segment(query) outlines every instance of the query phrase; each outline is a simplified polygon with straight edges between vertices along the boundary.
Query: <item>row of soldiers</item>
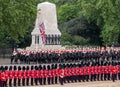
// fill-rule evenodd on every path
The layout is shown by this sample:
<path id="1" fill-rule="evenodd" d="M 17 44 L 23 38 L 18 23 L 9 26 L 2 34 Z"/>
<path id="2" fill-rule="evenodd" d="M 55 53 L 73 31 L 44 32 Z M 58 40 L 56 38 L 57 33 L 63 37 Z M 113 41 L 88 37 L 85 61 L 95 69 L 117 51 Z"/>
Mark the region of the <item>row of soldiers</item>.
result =
<path id="1" fill-rule="evenodd" d="M 116 61 L 120 62 L 120 50 L 118 49 L 112 49 L 109 47 L 105 48 L 92 48 L 80 49 L 64 50 L 45 50 L 33 51 L 29 50 L 17 51 L 14 50 L 12 55 L 11 58 L 11 62 L 12 64 L 14 60 L 17 64 L 19 60 L 21 64 L 22 63 L 26 63 L 28 64 L 33 63 L 37 64 L 35 63 L 58 63 L 56 62 L 60 63 L 64 63 L 68 62 L 66 63 L 75 62 L 84 62 L 88 64 L 89 66 L 89 63 L 93 64 L 97 64 L 102 65 L 105 63 L 103 62 L 112 63 Z"/>
<path id="2" fill-rule="evenodd" d="M 66 63 L 68 64 L 58 64 L 44 65 L 26 66 L 7 66 L 1 66 L 0 69 L 0 85 L 3 87 L 7 87 L 8 84 L 10 86 L 8 87 L 12 87 L 12 84 L 14 84 L 14 86 L 19 86 L 32 85 L 40 85 L 51 84 L 55 84 L 60 83 L 62 86 L 64 82 L 65 83 L 85 81 L 91 81 L 108 80 L 112 80 L 114 81 L 118 79 L 120 80 L 120 65 L 115 65 L 117 66 L 111 65 L 101 66 L 95 65 L 97 66 L 82 66 L 82 65 L 78 63 L 70 64 Z"/>

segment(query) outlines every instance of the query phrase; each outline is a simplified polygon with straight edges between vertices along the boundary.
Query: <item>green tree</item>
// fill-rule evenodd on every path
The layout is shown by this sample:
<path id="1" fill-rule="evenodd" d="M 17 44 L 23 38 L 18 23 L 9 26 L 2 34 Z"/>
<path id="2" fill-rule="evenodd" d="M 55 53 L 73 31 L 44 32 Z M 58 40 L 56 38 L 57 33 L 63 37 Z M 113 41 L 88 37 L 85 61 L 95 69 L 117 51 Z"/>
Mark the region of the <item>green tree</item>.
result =
<path id="1" fill-rule="evenodd" d="M 21 42 L 20 40 L 25 38 L 25 35 L 33 25 L 33 21 L 35 21 L 36 13 L 37 13 L 36 2 L 32 0 L 27 1 L 25 0 L 1 0 L 1 6 L 0 11 L 1 9 L 0 16 L 0 23 L 1 21 L 0 25 L 1 23 L 0 31 L 3 33 L 0 33 L 1 40 L 5 40 L 5 42 L 11 44 L 9 43 L 13 44 L 15 43 L 20 44 Z"/>

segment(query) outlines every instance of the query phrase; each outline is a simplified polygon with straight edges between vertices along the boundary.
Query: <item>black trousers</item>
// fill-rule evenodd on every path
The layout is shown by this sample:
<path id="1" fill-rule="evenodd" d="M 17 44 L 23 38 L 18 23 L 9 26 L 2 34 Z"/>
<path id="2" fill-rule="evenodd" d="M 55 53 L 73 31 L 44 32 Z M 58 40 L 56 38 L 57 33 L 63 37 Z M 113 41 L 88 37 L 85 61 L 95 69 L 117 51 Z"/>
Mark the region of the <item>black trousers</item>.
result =
<path id="1" fill-rule="evenodd" d="M 43 84 L 46 85 L 46 78 L 43 78 Z"/>
<path id="2" fill-rule="evenodd" d="M 49 76 L 48 80 L 48 84 L 51 84 L 50 80 L 51 78 Z"/>
<path id="3" fill-rule="evenodd" d="M 55 84 L 57 84 L 57 81 L 58 77 L 55 77 Z"/>
<path id="4" fill-rule="evenodd" d="M 42 78 L 39 78 L 39 82 L 41 86 L 42 84 Z"/>
<path id="5" fill-rule="evenodd" d="M 9 79 L 9 87 L 12 87 L 12 79 Z"/>
<path id="6" fill-rule="evenodd" d="M 25 78 L 23 78 L 22 81 L 22 85 L 25 86 Z"/>
<path id="7" fill-rule="evenodd" d="M 28 87 L 29 83 L 29 78 L 27 78 L 26 80 L 26 84 Z"/>
<path id="8" fill-rule="evenodd" d="M 112 75 L 112 81 L 115 82 L 116 77 L 115 76 L 117 75 L 113 74 Z"/>
<path id="9" fill-rule="evenodd" d="M 34 79 L 32 77 L 31 80 L 31 85 L 34 85 L 34 81 L 33 83 Z"/>
<path id="10" fill-rule="evenodd" d="M 21 79 L 18 79 L 18 86 L 22 85 L 21 84 Z"/>
<path id="11" fill-rule="evenodd" d="M 64 80 L 65 79 L 60 77 L 59 80 L 60 84 L 63 85 Z"/>
<path id="12" fill-rule="evenodd" d="M 16 86 L 17 79 L 15 77 L 14 80 L 14 86 Z"/>

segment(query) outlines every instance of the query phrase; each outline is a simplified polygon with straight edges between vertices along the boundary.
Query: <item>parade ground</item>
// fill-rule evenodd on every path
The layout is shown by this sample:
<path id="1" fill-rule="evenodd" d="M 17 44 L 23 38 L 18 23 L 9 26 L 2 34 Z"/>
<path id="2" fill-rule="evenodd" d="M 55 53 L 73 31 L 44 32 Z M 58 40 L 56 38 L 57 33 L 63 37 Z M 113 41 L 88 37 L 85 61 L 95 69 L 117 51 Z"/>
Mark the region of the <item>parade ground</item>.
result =
<path id="1" fill-rule="evenodd" d="M 94 82 L 83 82 L 79 83 L 81 82 L 75 83 L 68 83 L 63 85 L 57 84 L 53 85 L 49 85 L 35 86 L 23 86 L 26 87 L 120 87 L 120 81 L 114 81 L 116 82 L 108 81 L 98 81 Z"/>

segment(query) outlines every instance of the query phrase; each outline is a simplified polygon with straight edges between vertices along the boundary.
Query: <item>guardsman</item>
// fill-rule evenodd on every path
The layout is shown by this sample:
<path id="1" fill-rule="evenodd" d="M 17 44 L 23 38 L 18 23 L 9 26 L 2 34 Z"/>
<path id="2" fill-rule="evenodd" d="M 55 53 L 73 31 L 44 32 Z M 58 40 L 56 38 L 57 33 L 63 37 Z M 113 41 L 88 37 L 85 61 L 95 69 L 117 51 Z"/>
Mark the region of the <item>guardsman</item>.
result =
<path id="1" fill-rule="evenodd" d="M 83 68 L 81 67 L 79 67 L 79 82 L 83 80 Z"/>
<path id="2" fill-rule="evenodd" d="M 120 65 L 119 63 L 118 70 L 118 77 L 120 81 Z M 119 61 L 120 63 L 120 60 Z"/>
<path id="3" fill-rule="evenodd" d="M 23 76 L 22 81 L 22 85 L 25 86 L 25 82 L 26 76 L 26 69 L 24 65 L 22 71 Z"/>
<path id="4" fill-rule="evenodd" d="M 112 73 L 111 71 L 112 75 L 112 81 L 115 82 L 116 76 L 116 67 L 114 66 L 112 66 L 112 71 L 111 69 Z"/>
<path id="5" fill-rule="evenodd" d="M 26 74 L 27 72 L 26 81 L 26 85 L 29 86 L 29 80 L 31 77 L 31 71 L 29 70 L 29 66 L 27 66 L 27 69 Z"/>
<path id="6" fill-rule="evenodd" d="M 49 75 L 48 68 L 47 70 L 45 65 L 44 72 L 44 79 L 43 84 L 46 85 L 46 80 L 48 77 L 48 73 Z"/>
<path id="7" fill-rule="evenodd" d="M 90 66 L 87 66 L 87 73 L 86 80 L 89 81 L 89 78 L 91 74 L 90 71 Z"/>
<path id="8" fill-rule="evenodd" d="M 60 76 L 59 80 L 61 85 L 63 85 L 64 79 L 64 69 L 61 69 L 60 72 Z"/>
<path id="9" fill-rule="evenodd" d="M 31 66 L 31 85 L 33 86 L 34 85 L 34 81 L 35 73 L 34 66 Z"/>
<path id="10" fill-rule="evenodd" d="M 94 66 L 92 66 L 90 67 L 91 73 L 91 81 L 93 81 L 94 77 Z"/>
<path id="11" fill-rule="evenodd" d="M 36 72 L 36 77 L 37 81 L 36 83 L 38 86 L 38 82 L 40 78 L 40 70 L 38 66 Z"/>
<path id="12" fill-rule="evenodd" d="M 18 85 L 15 83 L 17 83 L 18 73 L 17 68 L 18 67 L 14 66 L 14 86 Z"/>
<path id="13" fill-rule="evenodd" d="M 14 71 L 12 70 L 12 66 L 10 66 L 9 69 L 9 87 L 12 87 L 12 81 L 14 77 Z"/>
<path id="14" fill-rule="evenodd" d="M 2 85 L 1 80 L 1 72 L 2 74 L 1 65 L 0 68 L 0 85 Z"/>
<path id="15" fill-rule="evenodd" d="M 18 66 L 18 86 L 21 86 L 21 80 L 23 75 L 21 70 L 21 66 Z"/>
<path id="16" fill-rule="evenodd" d="M 35 85 L 38 85 L 38 79 L 37 74 L 38 76 L 37 70 L 38 72 L 38 68 L 39 67 L 35 66 L 35 75 L 34 82 L 35 80 Z"/>
<path id="17" fill-rule="evenodd" d="M 5 74 L 6 82 L 5 86 L 7 87 L 7 82 L 9 78 L 9 73 L 8 66 L 5 66 Z"/>
<path id="18" fill-rule="evenodd" d="M 38 72 L 39 76 L 39 81 L 40 85 L 42 85 L 42 81 L 41 70 L 42 68 L 40 64 L 39 66 L 39 70 L 38 68 L 39 74 Z"/>
<path id="19" fill-rule="evenodd" d="M 55 64 L 54 74 L 55 78 L 55 84 L 57 84 L 58 75 L 58 71 L 57 64 Z"/>
<path id="20" fill-rule="evenodd" d="M 1 87 L 6 87 L 6 77 L 5 70 L 6 69 L 2 68 L 1 77 Z"/>

